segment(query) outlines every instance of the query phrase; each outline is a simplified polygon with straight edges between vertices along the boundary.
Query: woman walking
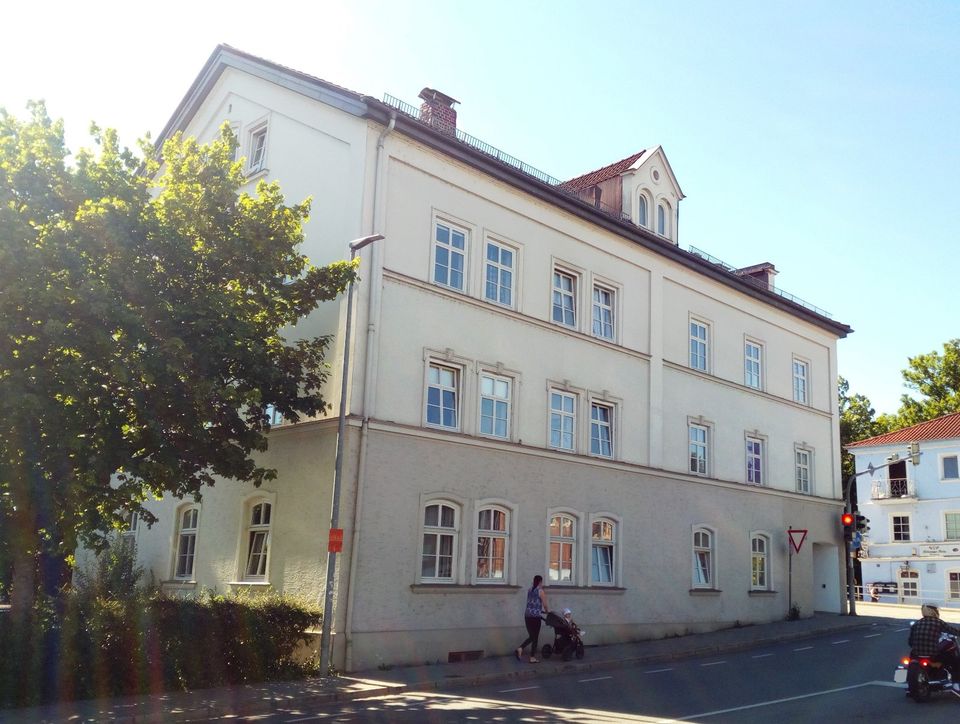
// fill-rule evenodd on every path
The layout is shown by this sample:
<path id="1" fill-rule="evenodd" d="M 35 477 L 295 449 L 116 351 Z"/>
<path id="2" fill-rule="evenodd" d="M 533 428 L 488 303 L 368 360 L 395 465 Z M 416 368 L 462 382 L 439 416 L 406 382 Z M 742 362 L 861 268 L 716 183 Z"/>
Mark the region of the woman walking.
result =
<path id="1" fill-rule="evenodd" d="M 542 587 L 543 579 L 541 575 L 535 575 L 533 583 L 527 594 L 524 619 L 528 637 L 515 651 L 517 659 L 522 661 L 523 650 L 528 644 L 531 645 L 529 663 L 539 663 L 539 659 L 536 658 L 538 650 L 538 640 L 541 627 L 543 614 L 549 611 L 545 592 Z"/>

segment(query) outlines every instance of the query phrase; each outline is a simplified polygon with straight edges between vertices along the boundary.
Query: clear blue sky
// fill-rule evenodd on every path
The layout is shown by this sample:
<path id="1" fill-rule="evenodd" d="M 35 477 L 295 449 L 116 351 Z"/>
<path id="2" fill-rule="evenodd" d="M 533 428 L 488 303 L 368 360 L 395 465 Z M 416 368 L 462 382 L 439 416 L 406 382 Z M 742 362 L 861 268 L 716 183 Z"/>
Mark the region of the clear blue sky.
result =
<path id="1" fill-rule="evenodd" d="M 118 128 L 125 139 L 160 130 L 217 43 L 224 42 L 377 98 L 386 92 L 412 103 L 425 85 L 459 99 L 459 127 L 558 178 L 573 177 L 659 143 L 664 147 L 687 198 L 680 205 L 680 245 L 696 246 L 737 267 L 768 260 L 777 266 L 779 287 L 831 312 L 857 331 L 839 344 L 839 371 L 883 413 L 897 410 L 906 359 L 958 336 L 960 257 L 960 2 L 656 2 L 613 0 L 598 4 L 565 0 L 457 2 L 342 0 L 209 3 L 57 2 L 13 3 L 4 8 L 5 41 L 0 47 L 0 106 L 21 114 L 27 98 L 45 98 L 53 114 L 66 120 L 71 148 L 84 144 L 89 121 Z"/>

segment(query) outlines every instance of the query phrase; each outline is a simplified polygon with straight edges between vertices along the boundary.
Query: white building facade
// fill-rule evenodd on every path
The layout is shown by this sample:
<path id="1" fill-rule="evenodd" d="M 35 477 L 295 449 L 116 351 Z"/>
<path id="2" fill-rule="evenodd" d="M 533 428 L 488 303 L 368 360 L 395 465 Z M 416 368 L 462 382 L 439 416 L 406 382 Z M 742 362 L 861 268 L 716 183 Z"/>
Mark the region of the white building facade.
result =
<path id="1" fill-rule="evenodd" d="M 841 610 L 842 556 L 836 345 L 851 329 L 773 287 L 773 265 L 736 269 L 677 246 L 677 221 L 682 192 L 662 148 L 655 147 L 563 184 L 458 132 L 452 97 L 424 88 L 422 109 L 364 96 L 222 45 L 215 51 L 161 136 L 180 130 L 208 141 L 225 120 L 238 131 L 251 180 L 277 179 L 290 202 L 313 197 L 304 250 L 317 265 L 347 256 L 347 241 L 376 232 L 387 238 L 364 249 L 355 310 L 340 516 L 344 534 L 333 615 L 334 663 L 343 670 L 508 653 L 521 641 L 524 593 L 535 573 L 545 576 L 552 607 L 571 606 L 595 643 L 664 636 L 783 618 L 793 602 L 803 614 Z M 279 470 L 277 479 L 256 490 L 226 480 L 204 493 L 201 503 L 168 499 L 152 504 L 161 523 L 135 532 L 142 560 L 170 592 L 276 590 L 320 600 L 324 586 L 337 419 L 333 416 L 273 428 L 263 461 Z M 297 331 L 298 335 L 336 334 L 328 400 L 338 409 L 345 306 L 342 300 L 319 309 Z M 788 528 L 808 531 L 788 581 Z"/>
<path id="2" fill-rule="evenodd" d="M 868 471 L 872 465 L 876 472 L 858 477 L 857 492 L 860 513 L 869 520 L 869 529 L 860 552 L 862 583 L 865 601 L 872 594 L 882 602 L 911 603 L 938 602 L 945 606 L 960 607 L 960 420 L 960 412 L 848 445 L 855 457 L 856 471 Z M 918 464 L 912 464 L 908 451 L 911 443 L 918 443 L 920 454 Z M 900 458 L 888 465 L 893 456 Z"/>

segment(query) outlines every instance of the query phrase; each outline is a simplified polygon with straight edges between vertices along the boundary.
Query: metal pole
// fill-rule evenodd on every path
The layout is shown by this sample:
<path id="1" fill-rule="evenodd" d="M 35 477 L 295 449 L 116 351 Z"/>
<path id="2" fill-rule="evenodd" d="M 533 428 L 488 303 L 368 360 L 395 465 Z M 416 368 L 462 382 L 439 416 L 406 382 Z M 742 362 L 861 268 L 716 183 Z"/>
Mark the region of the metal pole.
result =
<path id="1" fill-rule="evenodd" d="M 352 280 L 348 286 L 341 385 L 334 477 L 332 496 L 330 530 L 338 529 L 339 525 L 339 507 L 342 476 L 342 464 L 347 407 L 347 401 L 354 284 Z M 321 675 L 328 675 L 330 671 L 331 647 L 331 627 L 334 616 L 333 605 L 337 565 L 337 552 L 331 549 L 328 538 L 328 555 L 320 649 L 320 667 Z M 351 263 L 355 260 L 358 251 L 369 244 L 383 238 L 383 235 L 377 234 L 355 240 L 349 244 Z"/>
<path id="2" fill-rule="evenodd" d="M 848 615 L 852 616 L 856 616 L 855 575 L 852 555 L 853 551 L 852 544 L 852 540 L 845 540 L 844 545 L 846 560 L 846 576 L 848 592 Z M 848 480 L 845 498 L 845 512 L 853 514 L 852 501 L 852 491 L 853 487 L 856 483 L 857 473 L 853 473 Z"/>

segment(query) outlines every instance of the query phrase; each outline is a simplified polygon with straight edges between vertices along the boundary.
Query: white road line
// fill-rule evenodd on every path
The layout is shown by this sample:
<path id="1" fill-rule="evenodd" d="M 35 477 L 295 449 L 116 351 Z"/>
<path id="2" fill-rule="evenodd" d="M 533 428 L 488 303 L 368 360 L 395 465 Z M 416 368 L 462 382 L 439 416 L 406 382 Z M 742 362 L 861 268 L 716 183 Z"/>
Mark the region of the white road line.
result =
<path id="1" fill-rule="evenodd" d="M 895 629 L 894 632 L 901 632 L 911 630 L 908 628 L 898 628 L 900 629 Z"/>
<path id="2" fill-rule="evenodd" d="M 578 683 L 584 683 L 603 680 L 612 679 L 612 676 L 601 676 L 603 677 L 598 677 L 578 680 Z"/>
<path id="3" fill-rule="evenodd" d="M 520 691 L 531 690 L 541 688 L 538 686 L 531 686 L 527 687 L 514 688 L 503 690 L 499 690 L 498 693 L 510 693 Z"/>
<path id="4" fill-rule="evenodd" d="M 700 664 L 701 667 L 705 667 L 719 665 L 728 663 L 724 660 L 720 661 L 704 663 Z"/>
<path id="5" fill-rule="evenodd" d="M 865 635 L 864 638 L 868 638 L 877 637 L 881 636 L 883 634 L 878 633 L 877 634 L 873 634 Z"/>
<path id="6" fill-rule="evenodd" d="M 801 647 L 793 649 L 794 652 L 799 652 L 813 649 L 815 647 L 811 646 L 807 646 L 805 647 Z"/>
<path id="7" fill-rule="evenodd" d="M 848 639 L 843 639 L 845 640 L 840 640 L 832 642 L 831 641 L 831 645 L 836 645 L 848 643 L 851 641 Z"/>
<path id="8" fill-rule="evenodd" d="M 750 658 L 758 659 L 760 658 L 771 657 L 775 655 L 772 653 L 763 653 L 765 654 L 754 655 Z"/>
<path id="9" fill-rule="evenodd" d="M 648 670 L 643 673 L 648 674 L 659 673 L 672 671 L 674 669 L 670 668 L 660 668 L 662 669 Z"/>
<path id="10" fill-rule="evenodd" d="M 896 688 L 900 689 L 904 689 L 906 688 L 905 684 L 901 683 L 897 683 L 892 681 L 873 681 L 872 684 L 876 685 Z"/>
<path id="11" fill-rule="evenodd" d="M 298 722 L 315 721 L 328 718 L 332 715 L 326 714 L 317 715 L 309 717 L 286 720 L 285 719 L 284 724 L 293 724 Z"/>

